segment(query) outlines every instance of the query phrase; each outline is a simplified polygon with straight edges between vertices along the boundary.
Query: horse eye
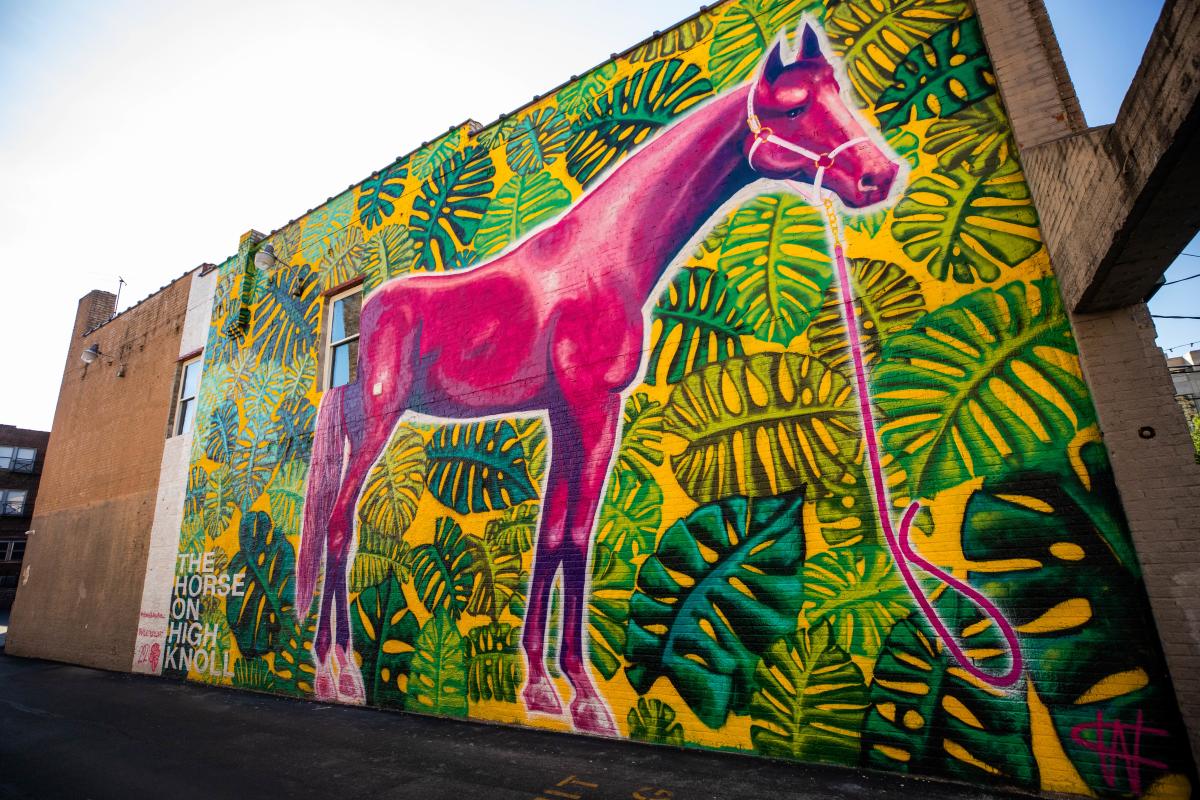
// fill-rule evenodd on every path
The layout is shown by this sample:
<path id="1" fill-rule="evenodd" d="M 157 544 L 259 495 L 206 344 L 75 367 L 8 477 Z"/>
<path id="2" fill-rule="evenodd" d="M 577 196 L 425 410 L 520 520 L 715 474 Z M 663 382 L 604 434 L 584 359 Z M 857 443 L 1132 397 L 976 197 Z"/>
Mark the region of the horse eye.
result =
<path id="1" fill-rule="evenodd" d="M 797 117 L 806 111 L 808 107 L 807 103 L 792 109 L 786 112 L 786 116 L 793 119 Z"/>

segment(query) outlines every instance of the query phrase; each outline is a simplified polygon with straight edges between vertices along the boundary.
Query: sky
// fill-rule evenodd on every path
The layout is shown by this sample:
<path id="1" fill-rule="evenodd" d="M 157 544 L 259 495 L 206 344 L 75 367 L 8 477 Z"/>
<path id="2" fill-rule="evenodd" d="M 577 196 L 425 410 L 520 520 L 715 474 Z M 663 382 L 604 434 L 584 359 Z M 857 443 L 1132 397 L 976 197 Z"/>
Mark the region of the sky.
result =
<path id="1" fill-rule="evenodd" d="M 202 262 L 218 263 L 235 251 L 240 234 L 252 228 L 267 233 L 467 117 L 487 123 L 625 47 L 695 12 L 697 0 L 456 0 L 446 3 L 391 0 L 209 0 L 191 4 L 156 0 L 0 0 L 0 275 L 0 346 L 8 391 L 0 392 L 0 422 L 47 430 L 51 424 L 77 301 L 91 289 L 117 290 L 118 276 L 126 281 L 119 307 L 126 308 Z M 1112 122 L 1160 8 L 1160 0 L 1048 0 L 1048 6 L 1090 125 Z M 1196 314 L 1199 279 L 1163 289 L 1151 306 L 1155 314 Z M 1200 322 L 1158 320 L 1162 346 L 1200 340 Z M 1200 258 L 1180 257 L 1167 279 L 1200 272 Z"/>

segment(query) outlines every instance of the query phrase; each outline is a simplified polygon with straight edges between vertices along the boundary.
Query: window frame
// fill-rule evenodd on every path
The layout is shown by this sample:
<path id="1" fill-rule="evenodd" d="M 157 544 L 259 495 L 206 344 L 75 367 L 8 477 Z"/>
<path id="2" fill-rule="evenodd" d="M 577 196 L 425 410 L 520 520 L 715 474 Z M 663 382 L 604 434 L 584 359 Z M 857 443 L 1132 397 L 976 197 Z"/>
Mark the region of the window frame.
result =
<path id="1" fill-rule="evenodd" d="M 39 449 L 14 445 L 2 444 L 0 448 L 11 451 L 7 457 L 0 455 L 0 469 L 23 474 L 34 474 Z M 21 458 L 21 452 L 27 452 L 33 454 L 28 458 Z"/>
<path id="2" fill-rule="evenodd" d="M 194 426 L 195 408 L 198 403 L 199 388 L 202 377 L 202 354 L 197 354 L 183 359 L 178 362 L 177 387 L 174 398 L 173 419 L 171 428 L 172 436 L 179 436 L 191 431 Z M 194 365 L 197 369 L 194 393 L 188 397 L 184 395 L 187 388 L 187 370 Z M 188 402 L 192 403 L 193 415 L 191 419 L 194 424 L 184 431 L 183 426 L 187 418 L 185 412 Z"/>
<path id="3" fill-rule="evenodd" d="M 26 489 L 0 489 L 0 517 L 20 517 L 27 516 L 26 508 L 29 502 L 29 491 Z M 9 511 L 12 504 L 9 498 L 15 494 L 20 494 L 21 496 L 19 511 Z"/>
<path id="4" fill-rule="evenodd" d="M 363 299 L 360 303 L 360 319 L 361 317 L 361 302 L 365 300 L 362 282 L 356 282 L 351 285 L 340 287 L 327 295 L 324 316 L 325 330 L 323 338 L 324 344 L 322 351 L 322 389 L 327 390 L 335 387 L 333 381 L 334 359 L 335 349 L 359 341 L 361 333 L 361 323 L 358 330 L 353 335 L 344 337 L 336 341 L 333 340 L 333 321 L 334 309 L 337 303 L 357 294 Z"/>

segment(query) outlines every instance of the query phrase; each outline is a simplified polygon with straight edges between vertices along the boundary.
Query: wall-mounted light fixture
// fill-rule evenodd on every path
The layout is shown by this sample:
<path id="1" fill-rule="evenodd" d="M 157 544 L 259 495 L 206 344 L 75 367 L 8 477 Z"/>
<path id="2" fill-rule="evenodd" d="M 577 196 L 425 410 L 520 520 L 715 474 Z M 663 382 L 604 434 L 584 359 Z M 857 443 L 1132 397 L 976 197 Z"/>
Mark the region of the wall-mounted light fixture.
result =
<path id="1" fill-rule="evenodd" d="M 94 343 L 82 352 L 80 357 L 85 365 L 89 365 L 95 362 L 98 358 L 102 357 L 107 360 L 109 367 L 113 364 L 114 360 L 110 355 L 103 353 L 100 349 L 98 344 Z M 122 363 L 118 367 L 115 373 L 117 377 L 124 377 L 125 373 L 126 365 Z"/>
<path id="2" fill-rule="evenodd" d="M 275 267 L 287 268 L 289 264 L 276 256 L 272 243 L 265 243 L 254 252 L 253 261 L 255 267 L 259 270 L 264 272 Z M 293 279 L 291 283 L 290 292 L 292 296 L 298 298 L 303 296 L 307 281 Z"/>
<path id="3" fill-rule="evenodd" d="M 86 364 L 92 364 L 99 356 L 104 355 L 100 350 L 99 345 L 94 343 L 80 354 L 81 360 Z"/>

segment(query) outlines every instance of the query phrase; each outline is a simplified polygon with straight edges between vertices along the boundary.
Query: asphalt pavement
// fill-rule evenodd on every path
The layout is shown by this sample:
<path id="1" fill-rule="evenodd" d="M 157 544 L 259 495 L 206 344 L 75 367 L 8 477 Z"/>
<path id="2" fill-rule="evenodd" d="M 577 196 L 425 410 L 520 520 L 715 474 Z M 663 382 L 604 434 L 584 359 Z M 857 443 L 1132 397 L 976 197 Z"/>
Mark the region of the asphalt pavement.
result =
<path id="1" fill-rule="evenodd" d="M 678 749 L 300 701 L 0 655 L 0 798 L 173 798 L 370 798 L 538 800 L 682 800 L 686 798 L 792 800 L 870 798 L 996 800 L 1029 796 L 858 770 L 792 764 L 741 755 Z"/>

